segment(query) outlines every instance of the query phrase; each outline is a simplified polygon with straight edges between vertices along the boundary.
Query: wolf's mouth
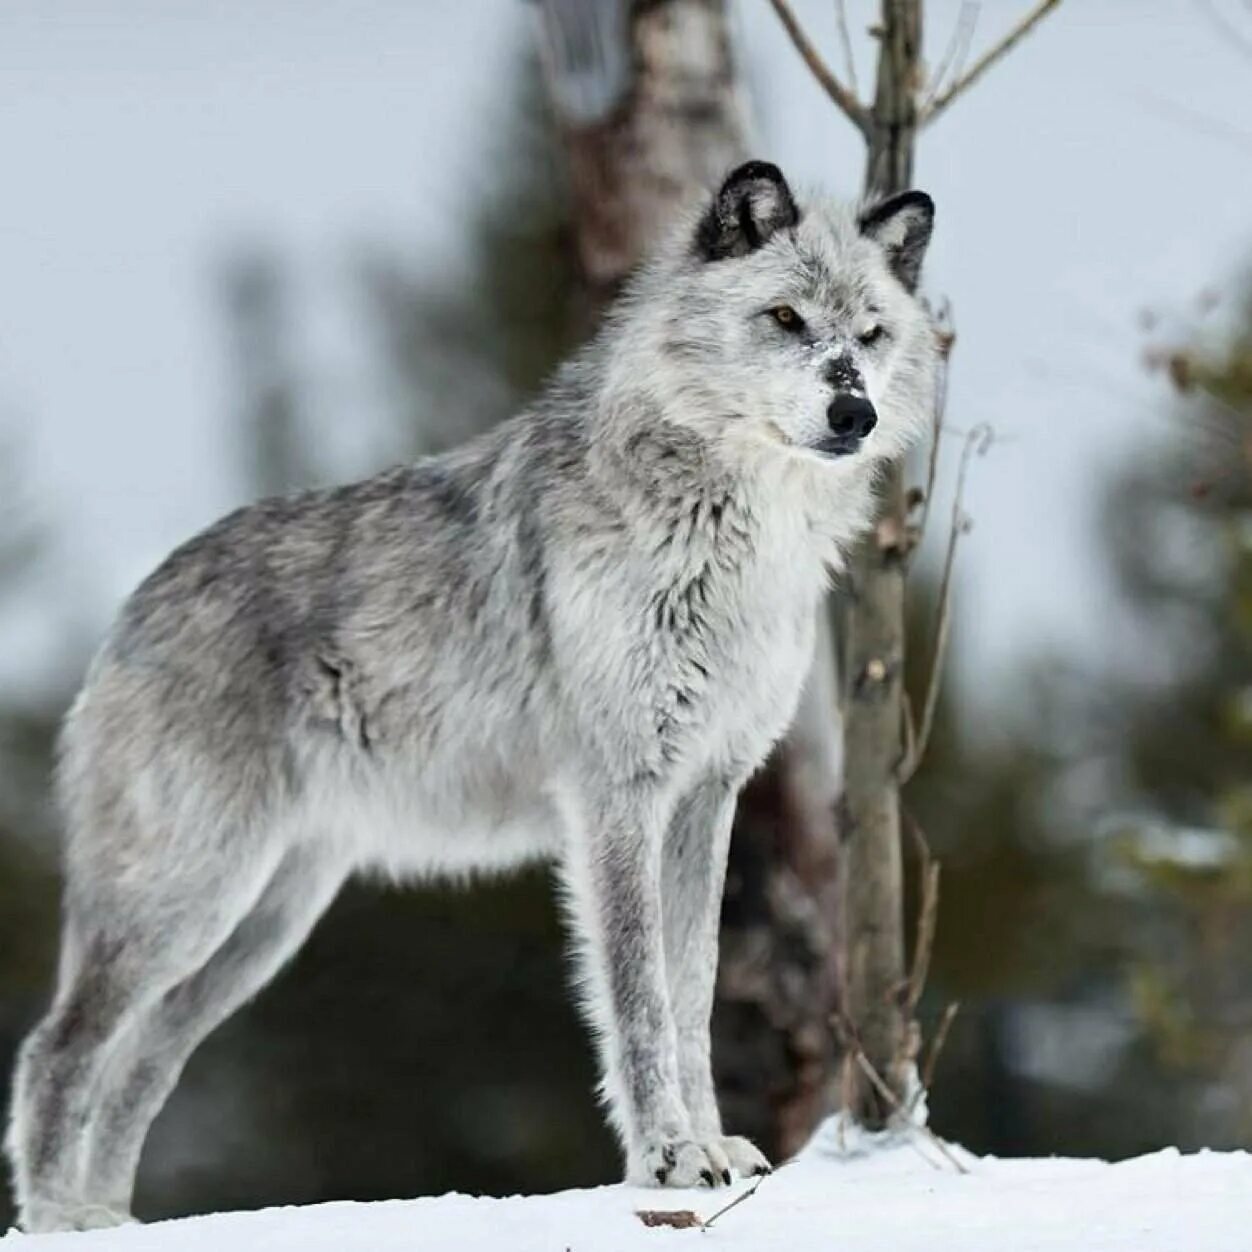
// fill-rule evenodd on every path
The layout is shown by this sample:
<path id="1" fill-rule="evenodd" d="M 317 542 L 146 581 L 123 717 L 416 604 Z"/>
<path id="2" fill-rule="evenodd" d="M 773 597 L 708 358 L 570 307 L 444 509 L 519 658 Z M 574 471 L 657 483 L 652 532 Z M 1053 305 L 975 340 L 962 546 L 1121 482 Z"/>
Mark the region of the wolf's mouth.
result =
<path id="1" fill-rule="evenodd" d="M 865 440 L 861 437 L 849 434 L 824 436 L 813 445 L 814 450 L 826 456 L 833 457 L 842 457 L 852 455 L 859 451 Z"/>

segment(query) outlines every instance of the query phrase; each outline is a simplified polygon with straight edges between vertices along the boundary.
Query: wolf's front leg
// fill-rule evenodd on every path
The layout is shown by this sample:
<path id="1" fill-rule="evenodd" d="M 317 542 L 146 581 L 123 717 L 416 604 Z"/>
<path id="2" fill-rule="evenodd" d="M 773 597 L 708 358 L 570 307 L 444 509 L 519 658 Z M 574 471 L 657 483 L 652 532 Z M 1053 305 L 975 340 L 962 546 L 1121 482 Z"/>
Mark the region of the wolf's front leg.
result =
<path id="1" fill-rule="evenodd" d="M 585 1008 L 591 1018 L 603 1067 L 603 1093 L 627 1158 L 627 1180 L 641 1184 L 681 1186 L 712 1185 L 729 1180 L 728 1163 L 719 1145 L 698 1142 L 682 1097 L 678 1063 L 677 1034 L 666 983 L 660 880 L 663 815 L 659 796 L 651 789 L 622 787 L 580 802 L 564 862 L 574 912 L 575 938 L 580 947 L 586 985 Z"/>
<path id="2" fill-rule="evenodd" d="M 669 994 L 676 1025 L 680 1086 L 697 1140 L 717 1145 L 735 1171 L 744 1176 L 768 1172 L 769 1160 L 745 1137 L 724 1136 L 712 1072 L 710 1031 L 718 962 L 718 936 L 725 872 L 738 789 L 737 780 L 710 775 L 684 795 L 674 810 L 664 842 L 662 882 L 665 958 Z"/>

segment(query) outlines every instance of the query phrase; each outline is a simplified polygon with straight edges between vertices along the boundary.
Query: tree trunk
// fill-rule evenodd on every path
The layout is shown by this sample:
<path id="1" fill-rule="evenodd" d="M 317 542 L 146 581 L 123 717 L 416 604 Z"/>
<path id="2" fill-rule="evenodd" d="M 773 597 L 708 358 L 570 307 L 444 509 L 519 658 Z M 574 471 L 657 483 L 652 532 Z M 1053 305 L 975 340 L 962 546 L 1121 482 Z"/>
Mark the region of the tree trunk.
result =
<path id="1" fill-rule="evenodd" d="M 900 995 L 905 978 L 902 905 L 903 890 L 897 767 L 902 756 L 905 556 L 898 540 L 905 534 L 905 495 L 902 464 L 890 469 L 878 527 L 860 546 L 854 558 L 846 620 L 846 661 L 844 672 L 846 787 L 842 803 L 846 985 L 845 1016 L 865 1057 L 900 1100 L 906 1080 L 905 1024 Z M 883 0 L 876 92 L 871 118 L 865 187 L 868 195 L 881 198 L 911 186 L 916 126 L 916 87 L 921 69 L 921 0 Z M 865 1127 L 882 1128 L 892 1107 L 859 1066 L 848 1065 L 844 1091 L 850 1110 Z"/>
<path id="2" fill-rule="evenodd" d="M 676 208 L 700 189 L 716 185 L 734 165 L 746 159 L 746 126 L 723 0 L 664 0 L 642 3 L 625 0 L 545 0 L 542 8 L 544 65 L 566 159 L 576 251 L 591 297 L 597 306 L 610 296 L 670 221 Z"/>
<path id="3" fill-rule="evenodd" d="M 714 1048 L 719 1090 L 729 1126 L 754 1137 L 774 1155 L 787 1155 L 802 1145 L 828 1104 L 833 1056 L 830 1021 L 837 984 L 838 844 L 835 810 L 840 784 L 840 738 L 830 628 L 823 613 L 816 662 L 793 726 L 781 748 L 742 796 L 728 875 Z M 545 0 L 541 8 L 543 65 L 568 169 L 575 245 L 594 314 L 692 194 L 715 187 L 730 169 L 749 156 L 744 105 L 723 0 Z"/>

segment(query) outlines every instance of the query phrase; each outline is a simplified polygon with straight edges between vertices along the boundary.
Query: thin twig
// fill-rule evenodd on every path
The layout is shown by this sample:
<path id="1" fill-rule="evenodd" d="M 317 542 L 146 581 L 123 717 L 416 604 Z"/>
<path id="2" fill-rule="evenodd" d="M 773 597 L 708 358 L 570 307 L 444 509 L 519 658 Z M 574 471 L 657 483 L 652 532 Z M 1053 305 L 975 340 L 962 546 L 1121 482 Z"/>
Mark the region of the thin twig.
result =
<path id="1" fill-rule="evenodd" d="M 933 1169 L 943 1171 L 943 1164 L 931 1158 L 918 1144 L 915 1136 L 911 1135 L 906 1138 L 906 1143 Z"/>
<path id="2" fill-rule="evenodd" d="M 752 1185 L 718 1210 L 701 1223 L 701 1228 L 706 1231 L 711 1228 L 716 1221 L 725 1214 L 754 1195 L 765 1179 L 785 1166 L 789 1162 L 783 1162 L 783 1164 L 775 1167 L 771 1172 L 758 1175 Z"/>
<path id="3" fill-rule="evenodd" d="M 921 1084 L 922 1090 L 930 1090 L 939 1056 L 945 1043 L 951 1025 L 960 1008 L 960 1001 L 953 1001 L 946 1006 L 932 1040 L 924 1063 Z"/>
<path id="4" fill-rule="evenodd" d="M 1201 0 L 1201 6 L 1208 14 L 1210 20 L 1219 32 L 1245 56 L 1252 57 L 1252 37 L 1242 31 L 1210 0 Z"/>
<path id="5" fill-rule="evenodd" d="M 870 125 L 870 114 L 851 91 L 845 88 L 826 64 L 799 24 L 787 0 L 770 0 L 793 43 L 810 70 L 831 99 L 862 133 L 868 137 Z"/>
<path id="6" fill-rule="evenodd" d="M 927 479 L 922 502 L 922 514 L 917 525 L 917 543 L 922 543 L 930 513 L 937 473 L 938 460 L 946 415 L 951 353 L 956 337 L 952 324 L 951 302 L 945 300 L 935 313 L 934 328 L 939 347 L 939 369 L 932 415 L 931 443 L 928 460 Z"/>
<path id="7" fill-rule="evenodd" d="M 936 625 L 933 639 L 931 660 L 923 702 L 921 720 L 914 743 L 914 750 L 901 772 L 901 783 L 907 782 L 913 775 L 924 758 L 934 723 L 951 625 L 952 582 L 957 546 L 966 526 L 966 520 L 960 512 L 960 497 L 967 457 L 963 457 L 946 554 L 940 583 Z M 967 440 L 966 449 L 971 446 Z"/>
<path id="8" fill-rule="evenodd" d="M 907 828 L 914 842 L 919 861 L 924 869 L 930 864 L 933 859 L 929 843 L 920 824 L 907 808 L 902 808 L 902 814 Z"/>
<path id="9" fill-rule="evenodd" d="M 903 1119 L 904 1111 L 898 1098 L 877 1072 L 862 1050 L 858 1049 L 855 1054 L 856 1061 L 874 1086 L 893 1108 Z M 960 1174 L 969 1174 L 968 1170 L 951 1152 L 941 1138 L 927 1126 L 904 1119 L 903 1124 L 905 1128 L 924 1135 Z"/>
<path id="10" fill-rule="evenodd" d="M 970 52 L 980 13 L 980 6 L 975 4 L 972 16 L 964 32 L 952 71 L 952 80 L 954 81 L 960 78 L 964 72 Z"/>
<path id="11" fill-rule="evenodd" d="M 856 74 L 854 57 L 847 20 L 845 0 L 836 0 L 836 15 L 839 32 L 844 55 L 844 65 L 850 89 L 853 96 L 859 97 L 859 88 Z"/>
<path id="12" fill-rule="evenodd" d="M 962 5 L 948 45 L 931 80 L 928 95 L 922 106 L 923 111 L 933 103 L 950 71 L 954 72 L 954 77 L 959 77 L 961 67 L 956 61 L 960 52 L 962 62 L 967 51 L 980 6 L 973 0 L 965 0 Z"/>
<path id="13" fill-rule="evenodd" d="M 913 1120 L 912 1113 L 925 1088 L 920 1089 L 906 1112 L 899 1098 L 888 1086 L 866 1055 L 857 1035 L 854 1023 L 844 1012 L 836 1012 L 830 1019 L 843 1054 L 841 1066 L 841 1079 L 842 1107 L 846 1110 L 851 1109 L 852 1087 L 852 1068 L 854 1063 L 866 1074 L 871 1084 L 888 1103 L 898 1123 L 908 1134 L 907 1142 L 916 1148 L 914 1137 L 919 1134 L 926 1136 L 960 1173 L 969 1173 L 958 1160 L 950 1154 L 942 1140 L 928 1127 Z M 847 1117 L 841 1117 L 838 1122 L 840 1152 L 847 1152 L 844 1134 Z M 922 1157 L 935 1168 L 941 1168 L 924 1153 L 917 1149 Z"/>
<path id="14" fill-rule="evenodd" d="M 837 1014 L 835 1018 L 836 1033 L 843 1051 L 839 1067 L 840 1105 L 843 1110 L 852 1110 L 855 1097 L 855 1077 L 850 1060 L 851 1054 L 847 1042 L 847 1032 L 840 1024 L 842 1015 Z M 847 1153 L 846 1128 L 849 1118 L 841 1117 L 838 1122 L 838 1145 L 840 1153 Z"/>
<path id="15" fill-rule="evenodd" d="M 1022 19 L 976 61 L 973 66 L 942 93 L 920 114 L 919 125 L 925 125 L 930 123 L 960 95 L 1006 54 L 1054 8 L 1059 4 L 1061 0 L 1040 0 Z"/>
<path id="16" fill-rule="evenodd" d="M 939 895 L 939 863 L 935 862 L 922 827 L 905 806 L 901 806 L 901 816 L 914 842 L 921 869 L 922 888 L 914 956 L 907 985 L 906 1015 L 912 1019 L 927 981 L 936 930 Z M 929 1050 L 923 1078 L 908 1106 L 909 1119 L 930 1085 L 938 1050 L 949 1024 L 946 1015 L 939 1028 L 939 1034 Z"/>
<path id="17" fill-rule="evenodd" d="M 951 622 L 951 594 L 956 552 L 960 537 L 969 529 L 969 520 L 962 512 L 964 489 L 969 463 L 973 454 L 984 455 L 994 439 L 994 432 L 988 424 L 981 423 L 968 432 L 960 463 L 954 496 L 948 542 L 940 584 L 930 667 L 928 674 L 921 719 L 912 756 L 902 762 L 898 775 L 901 785 L 911 778 L 924 758 L 933 726 L 941 685 Z"/>
<path id="18" fill-rule="evenodd" d="M 915 717 L 912 698 L 908 690 L 901 691 L 902 712 L 903 748 L 901 763 L 911 761 L 915 751 L 917 734 Z"/>
<path id="19" fill-rule="evenodd" d="M 914 958 L 909 975 L 905 1009 L 907 1017 L 912 1017 L 924 989 L 928 974 L 936 929 L 941 866 L 926 851 L 921 876 L 921 899 L 919 907 L 919 917 L 914 949 Z"/>
<path id="20" fill-rule="evenodd" d="M 1145 91 L 1133 93 L 1149 109 L 1183 126 L 1191 132 L 1224 141 L 1229 141 L 1245 152 L 1252 148 L 1252 132 L 1221 118 L 1193 108 L 1179 101 Z"/>

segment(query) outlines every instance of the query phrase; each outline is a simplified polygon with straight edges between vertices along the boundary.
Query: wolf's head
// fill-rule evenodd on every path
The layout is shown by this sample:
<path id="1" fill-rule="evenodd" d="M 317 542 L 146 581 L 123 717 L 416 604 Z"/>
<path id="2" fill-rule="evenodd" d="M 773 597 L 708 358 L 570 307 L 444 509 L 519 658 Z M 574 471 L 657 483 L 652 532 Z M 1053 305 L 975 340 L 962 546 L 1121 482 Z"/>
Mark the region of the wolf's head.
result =
<path id="1" fill-rule="evenodd" d="M 777 166 L 754 160 L 733 171 L 693 225 L 688 224 L 644 275 L 632 299 L 634 331 L 645 337 L 649 360 L 664 359 L 662 387 L 684 402 L 665 406 L 669 416 L 717 443 L 768 442 L 790 454 L 828 463 L 862 451 L 875 457 L 896 455 L 923 432 L 932 401 L 937 351 L 931 321 L 915 294 L 922 260 L 932 230 L 933 204 L 926 194 L 912 190 L 861 211 L 818 199 L 798 201 Z"/>

